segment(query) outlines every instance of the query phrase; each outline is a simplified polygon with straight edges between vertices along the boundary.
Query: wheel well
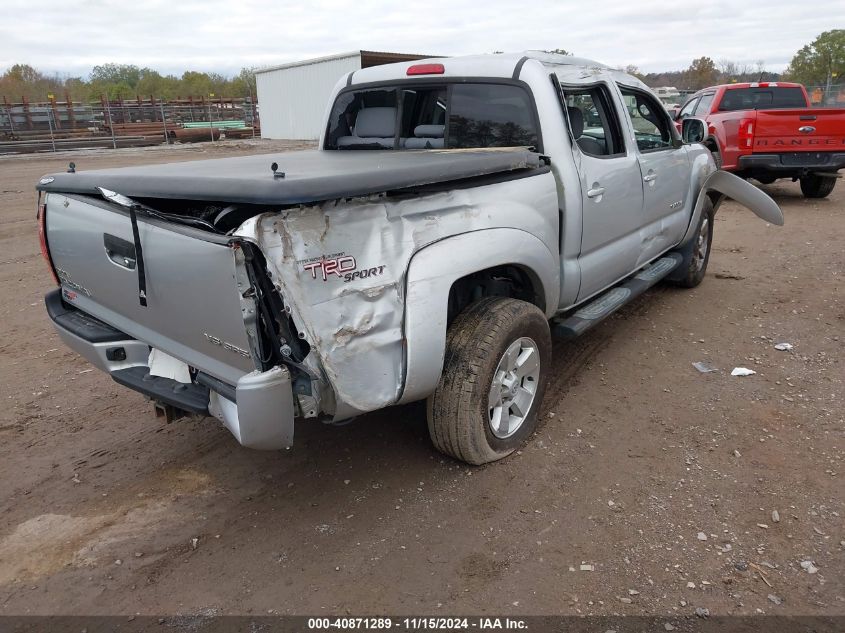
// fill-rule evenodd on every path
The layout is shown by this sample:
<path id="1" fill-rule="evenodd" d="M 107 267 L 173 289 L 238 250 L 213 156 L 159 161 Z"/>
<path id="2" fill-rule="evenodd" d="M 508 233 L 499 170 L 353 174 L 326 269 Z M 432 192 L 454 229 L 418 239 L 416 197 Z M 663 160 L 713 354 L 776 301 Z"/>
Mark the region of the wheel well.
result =
<path id="1" fill-rule="evenodd" d="M 525 301 L 545 310 L 545 298 L 542 291 L 542 286 L 539 280 L 532 271 L 515 265 L 502 265 L 475 272 L 458 279 L 451 286 L 448 299 L 448 314 L 447 319 L 450 324 L 459 313 L 470 304 L 484 297 L 495 296 L 515 298 Z"/>
<path id="2" fill-rule="evenodd" d="M 714 213 L 719 207 L 723 201 L 725 197 L 721 192 L 713 190 L 709 190 L 706 195 L 709 197 L 714 209 Z"/>

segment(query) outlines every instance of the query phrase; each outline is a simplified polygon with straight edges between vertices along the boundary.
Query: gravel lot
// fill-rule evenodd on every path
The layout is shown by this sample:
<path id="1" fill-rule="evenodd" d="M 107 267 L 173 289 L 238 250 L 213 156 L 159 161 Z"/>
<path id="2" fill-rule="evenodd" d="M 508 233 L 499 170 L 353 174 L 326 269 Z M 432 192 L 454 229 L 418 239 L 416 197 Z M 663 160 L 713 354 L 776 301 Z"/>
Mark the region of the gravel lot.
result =
<path id="1" fill-rule="evenodd" d="M 344 427 L 302 422 L 292 451 L 260 454 L 243 448 L 211 417 L 165 425 L 153 418 L 151 404 L 93 369 L 61 344 L 48 322 L 41 299 L 52 283 L 39 253 L 33 186 L 41 174 L 62 169 L 73 159 L 80 170 L 290 149 L 282 143 L 223 143 L 218 146 L 170 147 L 0 158 L 0 363 L 3 409 L 0 413 L 0 614 L 617 614 L 691 615 L 700 607 L 714 614 L 845 614 L 845 499 L 843 449 L 845 421 L 845 184 L 824 201 L 803 200 L 797 184 L 786 182 L 764 187 L 785 209 L 786 227 L 770 227 L 731 202 L 717 213 L 713 256 L 705 283 L 691 292 L 659 286 L 574 344 L 556 343 L 553 376 L 542 414 L 545 424 L 521 452 L 498 464 L 473 469 L 440 456 L 429 444 L 423 406 L 412 405 L 365 416 Z M 703 375 L 693 365 L 704 360 L 720 371 Z M 756 376 L 731 377 L 735 366 L 752 368 Z M 791 352 L 773 349 L 779 341 L 793 344 Z"/>

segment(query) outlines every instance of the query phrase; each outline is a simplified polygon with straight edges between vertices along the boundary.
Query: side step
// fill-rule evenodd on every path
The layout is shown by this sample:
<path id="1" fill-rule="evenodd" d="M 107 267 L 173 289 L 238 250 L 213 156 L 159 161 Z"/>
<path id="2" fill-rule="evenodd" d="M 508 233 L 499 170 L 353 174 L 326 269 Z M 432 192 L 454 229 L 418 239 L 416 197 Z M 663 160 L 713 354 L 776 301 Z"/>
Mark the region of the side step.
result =
<path id="1" fill-rule="evenodd" d="M 614 287 L 577 310 L 574 314 L 564 318 L 556 318 L 551 321 L 552 335 L 559 338 L 568 339 L 576 338 L 592 327 L 596 325 L 624 305 L 640 295 L 656 283 L 671 273 L 683 261 L 683 256 L 679 253 L 670 253 L 655 261 L 635 275 L 619 285 Z"/>

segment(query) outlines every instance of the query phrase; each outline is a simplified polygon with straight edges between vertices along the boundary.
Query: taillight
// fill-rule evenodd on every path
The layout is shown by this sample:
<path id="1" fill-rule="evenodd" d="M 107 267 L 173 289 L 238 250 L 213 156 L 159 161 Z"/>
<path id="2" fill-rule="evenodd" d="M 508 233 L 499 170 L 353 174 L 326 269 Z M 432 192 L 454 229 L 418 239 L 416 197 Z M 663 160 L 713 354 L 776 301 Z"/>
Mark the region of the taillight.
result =
<path id="1" fill-rule="evenodd" d="M 755 119 L 751 118 L 742 118 L 739 123 L 738 138 L 738 147 L 741 149 L 747 149 L 753 147 Z"/>
<path id="2" fill-rule="evenodd" d="M 40 247 L 42 256 L 47 264 L 56 285 L 60 285 L 60 282 L 58 278 L 48 250 L 46 231 L 46 203 L 42 203 L 38 205 L 38 211 L 37 215 L 38 221 L 38 227 Z"/>
<path id="3" fill-rule="evenodd" d="M 440 74 L 444 74 L 445 69 L 443 64 L 435 63 L 428 64 L 419 64 L 410 66 L 406 71 L 406 75 L 410 76 L 415 75 Z"/>

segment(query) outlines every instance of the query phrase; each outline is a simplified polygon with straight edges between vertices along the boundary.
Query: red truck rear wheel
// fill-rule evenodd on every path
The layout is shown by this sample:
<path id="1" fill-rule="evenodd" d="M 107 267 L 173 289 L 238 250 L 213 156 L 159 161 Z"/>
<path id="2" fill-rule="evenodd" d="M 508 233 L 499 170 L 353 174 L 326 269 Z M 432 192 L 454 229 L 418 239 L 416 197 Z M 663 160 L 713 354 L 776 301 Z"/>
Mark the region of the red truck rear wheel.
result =
<path id="1" fill-rule="evenodd" d="M 720 152 L 718 150 L 711 147 L 710 150 L 715 163 L 717 169 L 722 169 L 722 160 Z"/>
<path id="2" fill-rule="evenodd" d="M 804 197 L 817 199 L 826 197 L 833 191 L 837 179 L 834 177 L 828 177 L 811 174 L 800 178 L 800 185 L 802 193 Z"/>

